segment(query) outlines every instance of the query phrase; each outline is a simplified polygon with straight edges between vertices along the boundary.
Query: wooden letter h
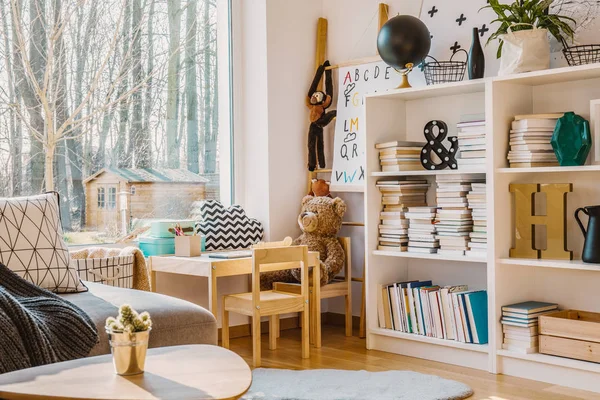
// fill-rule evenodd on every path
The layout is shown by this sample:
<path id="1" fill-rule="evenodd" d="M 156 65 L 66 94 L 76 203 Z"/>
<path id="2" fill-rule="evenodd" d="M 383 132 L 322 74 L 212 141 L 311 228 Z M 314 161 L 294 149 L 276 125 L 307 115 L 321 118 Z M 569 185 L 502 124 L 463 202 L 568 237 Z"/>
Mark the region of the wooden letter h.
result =
<path id="1" fill-rule="evenodd" d="M 510 257 L 517 258 L 536 258 L 570 260 L 574 257 L 572 251 L 567 250 L 566 231 L 566 199 L 567 193 L 572 192 L 572 184 L 509 184 L 509 191 L 514 194 L 514 211 L 515 247 L 510 249 Z M 545 250 L 536 249 L 535 225 L 546 225 L 547 241 Z M 534 196 L 538 192 L 546 193 L 546 215 L 537 215 Z"/>

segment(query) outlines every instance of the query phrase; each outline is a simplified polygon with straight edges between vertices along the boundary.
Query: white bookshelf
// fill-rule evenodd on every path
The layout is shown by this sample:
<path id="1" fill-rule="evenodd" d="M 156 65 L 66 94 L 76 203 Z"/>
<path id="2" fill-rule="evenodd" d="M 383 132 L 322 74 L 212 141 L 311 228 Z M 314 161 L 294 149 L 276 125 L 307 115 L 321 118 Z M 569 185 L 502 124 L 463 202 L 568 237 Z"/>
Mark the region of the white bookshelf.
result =
<path id="1" fill-rule="evenodd" d="M 590 120 L 590 101 L 600 98 L 600 64 L 595 64 L 479 80 L 384 92 L 365 96 L 365 119 L 367 139 L 365 205 L 366 239 L 367 348 L 486 370 L 492 373 L 512 375 L 587 390 L 600 392 L 600 364 L 596 364 L 540 354 L 515 354 L 502 349 L 501 306 L 527 300 L 554 301 L 563 309 L 569 308 L 600 312 L 598 289 L 600 266 L 581 262 L 583 236 L 573 217 L 576 207 L 600 204 L 600 155 L 591 151 L 585 166 L 577 167 L 509 168 L 507 160 L 509 126 L 515 115 L 522 114 L 573 111 Z M 488 227 L 488 251 L 485 257 L 442 256 L 435 254 L 401 253 L 377 250 L 379 215 L 381 208 L 381 194 L 376 186 L 376 180 L 398 177 L 421 177 L 432 184 L 427 196 L 429 204 L 434 205 L 436 176 L 449 174 L 478 174 L 487 179 Z M 438 285 L 468 284 L 471 289 L 484 289 L 488 291 L 489 345 L 481 346 L 403 333 L 379 328 L 377 318 L 377 285 L 393 281 L 432 279 Z M 487 148 L 486 165 L 456 170 L 381 172 L 375 144 L 393 140 L 422 141 L 424 124 L 433 119 L 446 121 L 451 135 L 456 133 L 456 125 L 462 114 L 484 113 L 486 117 Z M 574 251 L 574 260 L 539 260 L 509 258 L 509 250 L 512 246 L 512 197 L 508 190 L 509 183 L 568 183 L 573 183 L 574 191 L 567 196 L 568 248 Z M 600 132 L 593 132 L 595 141 Z"/>

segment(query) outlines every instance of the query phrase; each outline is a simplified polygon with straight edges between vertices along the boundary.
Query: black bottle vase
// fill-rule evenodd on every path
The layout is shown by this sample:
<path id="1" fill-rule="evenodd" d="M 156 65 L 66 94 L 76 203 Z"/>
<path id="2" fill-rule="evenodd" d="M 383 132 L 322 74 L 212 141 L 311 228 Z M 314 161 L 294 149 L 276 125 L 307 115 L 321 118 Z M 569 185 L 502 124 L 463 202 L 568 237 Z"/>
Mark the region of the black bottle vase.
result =
<path id="1" fill-rule="evenodd" d="M 484 77 L 485 67 L 485 59 L 483 50 L 480 42 L 479 35 L 479 31 L 476 26 L 473 30 L 473 36 L 472 43 L 469 54 L 468 63 L 468 73 L 469 79 L 478 79 Z"/>

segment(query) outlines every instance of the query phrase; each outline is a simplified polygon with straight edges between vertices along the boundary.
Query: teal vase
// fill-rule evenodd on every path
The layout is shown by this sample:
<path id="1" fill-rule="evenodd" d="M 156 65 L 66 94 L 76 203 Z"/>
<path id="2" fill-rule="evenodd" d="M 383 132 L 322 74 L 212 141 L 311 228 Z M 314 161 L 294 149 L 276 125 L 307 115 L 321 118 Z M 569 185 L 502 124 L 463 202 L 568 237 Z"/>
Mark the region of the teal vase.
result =
<path id="1" fill-rule="evenodd" d="M 566 112 L 564 116 L 558 119 L 551 141 L 552 146 L 559 162 L 560 166 L 580 166 L 584 164 L 590 151 L 592 146 L 592 142 L 589 122 L 582 117 L 572 112 Z"/>

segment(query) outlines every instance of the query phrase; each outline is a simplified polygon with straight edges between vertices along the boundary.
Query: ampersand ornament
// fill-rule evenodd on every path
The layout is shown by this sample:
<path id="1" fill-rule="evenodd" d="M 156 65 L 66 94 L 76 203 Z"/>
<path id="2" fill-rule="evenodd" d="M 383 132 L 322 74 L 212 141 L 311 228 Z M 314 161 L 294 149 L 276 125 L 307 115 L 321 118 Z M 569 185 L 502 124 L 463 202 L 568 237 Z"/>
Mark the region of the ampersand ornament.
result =
<path id="1" fill-rule="evenodd" d="M 434 120 L 427 123 L 424 129 L 424 133 L 427 143 L 423 148 L 420 157 L 421 163 L 425 169 L 432 170 L 441 170 L 446 168 L 457 169 L 458 165 L 456 159 L 456 154 L 458 150 L 458 141 L 457 137 L 447 137 L 451 144 L 450 149 L 446 149 L 442 143 L 447 135 L 447 126 L 444 121 Z M 436 155 L 439 162 L 432 160 L 432 153 Z"/>

